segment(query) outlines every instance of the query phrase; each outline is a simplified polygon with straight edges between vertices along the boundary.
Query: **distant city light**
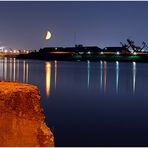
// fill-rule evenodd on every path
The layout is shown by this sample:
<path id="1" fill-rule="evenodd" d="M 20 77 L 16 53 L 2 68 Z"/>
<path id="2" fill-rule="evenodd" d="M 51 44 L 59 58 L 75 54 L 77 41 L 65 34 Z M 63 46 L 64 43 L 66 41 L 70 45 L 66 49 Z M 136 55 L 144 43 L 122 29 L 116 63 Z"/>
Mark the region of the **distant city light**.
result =
<path id="1" fill-rule="evenodd" d="M 0 48 L 3 52 L 5 47 L 3 46 L 2 46 Z"/>
<path id="2" fill-rule="evenodd" d="M 84 52 L 79 52 L 79 54 L 84 54 Z"/>
<path id="3" fill-rule="evenodd" d="M 104 54 L 102 50 L 101 53 L 102 54 Z"/>
<path id="4" fill-rule="evenodd" d="M 121 53 L 118 51 L 115 53 L 118 55 Z"/>
<path id="5" fill-rule="evenodd" d="M 137 55 L 137 53 L 135 52 L 132 53 L 135 55 Z"/>
<path id="6" fill-rule="evenodd" d="M 0 47 L 0 51 L 3 55 L 3 52 L 6 56 L 6 54 L 9 55 L 9 54 L 13 55 L 14 53 L 14 55 L 22 53 L 20 54 L 29 54 L 31 51 L 28 49 L 20 49 L 22 50 L 18 49 L 14 49 L 10 48 L 8 49 L 4 47 Z M 3 48 L 3 49 L 2 50 L 2 48 Z"/>

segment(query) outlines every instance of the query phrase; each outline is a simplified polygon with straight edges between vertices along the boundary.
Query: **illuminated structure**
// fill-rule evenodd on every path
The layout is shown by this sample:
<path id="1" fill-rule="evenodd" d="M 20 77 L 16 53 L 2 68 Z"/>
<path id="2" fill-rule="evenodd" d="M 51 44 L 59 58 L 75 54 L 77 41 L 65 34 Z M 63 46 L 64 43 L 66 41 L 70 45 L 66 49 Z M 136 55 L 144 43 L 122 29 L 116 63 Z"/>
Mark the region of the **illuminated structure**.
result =
<path id="1" fill-rule="evenodd" d="M 146 43 L 143 42 L 143 47 L 135 46 L 133 42 L 130 41 L 132 40 L 128 40 L 127 39 L 128 43 L 127 45 L 122 43 L 121 42 L 122 46 L 116 47 L 106 47 L 102 49 L 96 46 L 84 46 L 80 44 L 81 45 L 75 45 L 75 47 L 47 47 L 43 48 L 38 51 L 29 53 L 25 55 L 22 54 L 18 55 L 18 58 L 27 59 L 49 60 L 63 61 L 67 60 L 68 61 L 86 61 L 90 60 L 95 61 L 101 61 L 99 60 L 106 61 L 138 61 L 143 62 L 141 61 L 148 62 L 148 51 L 147 53 L 145 49 L 144 51 L 144 47 L 147 47 Z M 134 50 L 130 50 L 131 46 L 133 49 Z"/>
<path id="2" fill-rule="evenodd" d="M 76 54 L 74 53 L 81 54 L 93 54 L 99 52 L 103 51 L 102 50 L 102 49 L 96 46 L 87 46 L 79 45 L 75 45 L 75 47 L 64 47 L 66 48 L 62 47 L 46 47 L 42 49 L 39 50 L 40 53 L 56 54 Z"/>
<path id="3" fill-rule="evenodd" d="M 104 54 L 114 54 L 118 55 L 123 54 L 128 54 L 131 52 L 126 49 L 128 48 L 122 47 L 105 47 L 103 51 L 104 51 Z"/>

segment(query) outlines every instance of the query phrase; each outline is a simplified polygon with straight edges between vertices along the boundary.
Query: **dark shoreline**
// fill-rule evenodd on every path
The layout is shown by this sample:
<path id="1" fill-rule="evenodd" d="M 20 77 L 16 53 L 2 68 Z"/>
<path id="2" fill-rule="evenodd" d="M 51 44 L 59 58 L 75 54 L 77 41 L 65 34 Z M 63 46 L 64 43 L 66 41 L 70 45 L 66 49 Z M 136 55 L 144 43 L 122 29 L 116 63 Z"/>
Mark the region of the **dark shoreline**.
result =
<path id="1" fill-rule="evenodd" d="M 86 55 L 81 55 L 67 54 L 69 55 L 65 54 L 64 55 L 58 54 L 57 55 L 51 54 L 43 54 L 42 52 L 42 54 L 38 52 L 34 53 L 32 53 L 24 55 L 19 55 L 15 58 L 20 59 L 26 59 L 39 60 L 56 61 L 54 60 L 59 61 L 89 61 L 87 60 L 95 62 L 100 61 L 108 61 L 112 62 L 116 61 L 123 62 L 142 62 L 147 63 L 148 61 L 148 57 L 147 53 L 146 55 L 131 55 L 133 54 L 127 55 L 123 54 L 119 55 L 113 54 L 102 54 L 104 55 L 100 54 Z"/>

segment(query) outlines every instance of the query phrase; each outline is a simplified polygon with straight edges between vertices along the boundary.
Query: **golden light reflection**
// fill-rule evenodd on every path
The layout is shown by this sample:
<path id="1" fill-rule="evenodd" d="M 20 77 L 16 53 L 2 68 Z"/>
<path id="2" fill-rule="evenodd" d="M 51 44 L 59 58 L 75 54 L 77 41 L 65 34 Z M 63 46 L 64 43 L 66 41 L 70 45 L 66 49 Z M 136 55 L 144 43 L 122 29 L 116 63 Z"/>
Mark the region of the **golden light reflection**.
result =
<path id="1" fill-rule="evenodd" d="M 46 62 L 46 95 L 49 96 L 50 96 L 50 92 L 51 80 L 51 63 L 50 62 Z"/>
<path id="2" fill-rule="evenodd" d="M 107 79 L 107 63 L 108 62 L 104 61 L 104 92 L 106 92 Z"/>
<path id="3" fill-rule="evenodd" d="M 55 73 L 54 71 L 55 76 L 54 74 L 55 81 L 54 79 L 55 86 L 55 90 L 56 89 L 57 81 L 57 61 L 55 61 L 54 63 L 54 67 Z"/>

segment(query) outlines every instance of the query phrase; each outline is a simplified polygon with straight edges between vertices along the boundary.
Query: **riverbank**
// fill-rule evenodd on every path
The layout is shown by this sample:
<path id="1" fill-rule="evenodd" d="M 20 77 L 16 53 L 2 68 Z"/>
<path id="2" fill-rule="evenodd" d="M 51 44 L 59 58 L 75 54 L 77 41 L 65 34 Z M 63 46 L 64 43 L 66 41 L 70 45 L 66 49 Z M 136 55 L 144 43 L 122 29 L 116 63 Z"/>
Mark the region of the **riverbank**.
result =
<path id="1" fill-rule="evenodd" d="M 114 54 L 84 54 L 80 55 L 80 54 L 49 54 L 45 53 L 47 54 L 37 52 L 36 53 L 32 53 L 25 55 L 21 55 L 17 56 L 17 58 L 22 59 L 26 59 L 43 60 L 49 60 L 66 61 L 88 61 L 86 60 L 95 61 L 101 61 L 99 60 L 106 61 L 117 61 L 130 62 L 134 61 L 135 62 L 148 62 L 148 54 L 118 54 L 120 55 Z"/>
<path id="2" fill-rule="evenodd" d="M 49 147 L 54 146 L 54 137 L 52 132 L 51 131 L 44 122 L 45 118 L 43 111 L 40 104 L 40 97 L 38 88 L 35 86 L 27 84 L 15 82 L 7 82 L 1 81 L 0 84 L 0 137 L 0 146 L 3 147 L 23 147 L 29 147 L 33 147 L 37 146 L 40 147 L 47 146 Z"/>

